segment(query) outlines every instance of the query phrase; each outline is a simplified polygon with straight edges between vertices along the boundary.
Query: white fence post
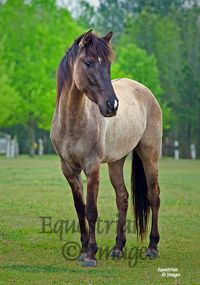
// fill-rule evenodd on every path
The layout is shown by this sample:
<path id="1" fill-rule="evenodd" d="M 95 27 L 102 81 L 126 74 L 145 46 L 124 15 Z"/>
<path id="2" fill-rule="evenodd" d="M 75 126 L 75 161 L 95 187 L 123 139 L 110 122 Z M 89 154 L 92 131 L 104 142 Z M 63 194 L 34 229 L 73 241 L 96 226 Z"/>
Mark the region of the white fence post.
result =
<path id="1" fill-rule="evenodd" d="M 192 159 L 196 159 L 196 149 L 194 144 L 191 144 L 190 147 L 191 153 L 191 157 Z"/>
<path id="2" fill-rule="evenodd" d="M 11 141 L 11 137 L 9 134 L 6 138 L 6 157 L 9 158 L 13 158 L 17 156 L 18 156 L 19 152 L 19 148 L 17 139 L 16 135 Z"/>
<path id="3" fill-rule="evenodd" d="M 43 141 L 40 137 L 38 140 L 38 155 L 41 156 L 42 156 L 44 151 Z"/>
<path id="4" fill-rule="evenodd" d="M 177 161 L 179 158 L 179 143 L 176 139 L 174 142 L 174 148 L 175 146 L 174 153 L 174 157 Z"/>
<path id="5" fill-rule="evenodd" d="M 15 139 L 11 140 L 10 149 L 10 157 L 13 158 L 15 157 L 15 140 L 13 140 Z"/>
<path id="6" fill-rule="evenodd" d="M 12 136 L 8 135 L 6 137 L 6 156 L 8 159 L 11 155 L 11 137 Z"/>

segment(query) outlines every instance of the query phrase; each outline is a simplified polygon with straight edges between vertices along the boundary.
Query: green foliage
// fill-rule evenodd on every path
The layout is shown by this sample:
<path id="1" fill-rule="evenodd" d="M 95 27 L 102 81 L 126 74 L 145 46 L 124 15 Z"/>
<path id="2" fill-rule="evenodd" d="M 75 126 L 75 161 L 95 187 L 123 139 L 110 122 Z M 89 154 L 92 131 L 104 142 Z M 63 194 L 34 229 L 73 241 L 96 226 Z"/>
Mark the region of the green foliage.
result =
<path id="1" fill-rule="evenodd" d="M 76 16 L 78 24 L 79 24 L 87 29 L 95 29 L 95 22 L 94 24 L 95 14 L 96 16 L 94 6 L 89 3 L 88 1 L 84 0 L 77 0 L 76 2 L 78 6 L 78 7 L 76 10 Z"/>
<path id="2" fill-rule="evenodd" d="M 10 79 L 11 84 L 14 86 L 20 97 L 20 102 L 18 110 L 18 116 L 22 125 L 33 125 L 45 129 L 49 129 L 54 107 L 55 97 L 55 81 L 56 69 L 59 61 L 63 55 L 67 46 L 71 44 L 75 36 L 79 34 L 81 30 L 72 19 L 67 10 L 59 9 L 55 6 L 55 1 L 48 1 L 48 2 L 36 0 L 32 1 L 28 4 L 24 4 L 24 1 L 10 0 L 0 7 L 0 33 L 4 33 L 5 37 L 5 49 L 4 56 L 9 63 L 14 63 L 14 67 Z"/>
<path id="3" fill-rule="evenodd" d="M 170 118 L 171 110 L 168 106 L 162 99 L 162 90 L 160 85 L 159 72 L 157 66 L 156 60 L 154 55 L 148 55 L 146 51 L 138 47 L 134 44 L 126 44 L 121 42 L 117 50 L 117 58 L 116 62 L 112 65 L 112 78 L 122 78 L 124 77 L 136 80 L 147 86 L 155 95 L 160 103 L 162 107 L 163 113 L 163 126 L 165 130 L 169 129 L 170 125 Z"/>
<path id="4" fill-rule="evenodd" d="M 200 70 L 200 23 L 199 21 L 200 7 L 196 7 L 189 10 L 185 10 L 182 14 L 178 13 L 174 13 L 172 16 L 174 21 L 178 24 L 180 28 L 181 44 L 181 49 L 182 61 L 181 72 L 178 77 L 179 83 L 178 89 L 179 95 L 174 103 L 174 111 L 177 115 L 174 127 L 177 130 L 178 136 L 183 141 L 182 146 L 183 150 L 187 153 L 187 143 L 188 139 L 192 143 L 196 144 L 198 153 L 200 154 L 200 76 L 199 78 Z"/>
<path id="5" fill-rule="evenodd" d="M 99 3 L 98 9 L 96 15 L 95 23 L 98 31 L 104 34 L 112 30 L 114 33 L 114 39 L 113 37 L 114 42 L 117 42 L 117 39 L 119 35 L 123 32 L 124 27 L 125 11 L 123 8 L 123 1 L 113 0 L 100 0 Z"/>
<path id="6" fill-rule="evenodd" d="M 161 89 L 159 81 L 159 74 L 156 63 L 155 57 L 152 55 L 148 55 L 146 51 L 137 47 L 137 46 L 133 44 L 129 44 L 125 45 L 121 44 L 117 49 L 117 58 L 116 63 L 113 64 L 112 71 L 112 78 L 121 77 L 125 77 L 136 80 L 144 84 L 156 94 L 159 96 L 161 92 Z"/>
<path id="7" fill-rule="evenodd" d="M 3 58 L 3 49 L 4 49 L 3 45 L 3 41 L 1 41 L 0 44 L 0 96 L 0 103 L 1 107 L 0 118 L 0 126 L 7 127 L 12 125 L 13 124 L 17 124 L 19 120 L 17 116 L 16 117 L 17 109 L 17 108 L 19 104 L 19 96 L 15 89 L 11 84 L 11 81 L 9 77 L 9 73 L 11 72 L 12 68 L 10 67 L 11 63 L 6 63 Z"/>
<path id="8" fill-rule="evenodd" d="M 176 8 L 176 9 L 180 8 L 187 2 L 188 5 L 188 1 L 184 0 L 162 0 L 164 1 L 156 0 L 137 0 L 133 2 L 136 2 L 137 4 L 136 5 L 136 9 L 138 13 L 141 13 L 143 11 L 144 7 L 148 8 L 148 10 L 154 13 L 157 13 L 163 16 L 169 14 L 171 10 L 171 9 Z"/>
<path id="9" fill-rule="evenodd" d="M 132 1 L 128 0 L 98 0 L 98 4 L 96 10 L 94 8 L 88 1 L 84 0 L 76 0 L 77 6 L 77 10 L 76 15 L 77 19 L 81 21 L 85 26 L 90 27 L 95 27 L 95 29 L 101 33 L 106 33 L 111 30 L 114 32 L 114 36 L 113 40 L 115 43 L 119 41 L 120 35 L 124 34 L 126 23 L 126 17 L 131 17 L 132 18 L 140 14 L 146 9 L 150 14 L 154 13 L 163 16 L 169 15 L 173 9 L 176 10 L 182 10 L 186 6 L 193 7 L 198 0 L 166 0 L 162 1 L 158 0 L 136 0 Z"/>
<path id="10" fill-rule="evenodd" d="M 0 126 L 8 126 L 23 125 L 24 129 L 37 128 L 48 130 L 54 107 L 56 89 L 55 78 L 57 66 L 67 46 L 71 45 L 75 37 L 83 32 L 82 25 L 86 29 L 93 28 L 103 35 L 113 29 L 114 33 L 113 43 L 116 50 L 117 59 L 112 68 L 113 77 L 127 77 L 135 79 L 148 86 L 155 94 L 162 106 L 164 115 L 164 132 L 171 140 L 178 139 L 187 156 L 188 144 L 196 143 L 200 156 L 200 64 L 200 33 L 198 0 L 168 0 L 164 1 L 154 0 L 100 0 L 98 6 L 94 7 L 85 0 L 76 1 L 77 23 L 73 20 L 66 9 L 57 7 L 54 0 L 47 1 L 41 0 L 24 1 L 20 0 L 8 0 L 0 2 L 0 34 L 4 36 L 0 41 L 0 103 L 2 107 L 0 114 Z"/>
<path id="11" fill-rule="evenodd" d="M 160 73 L 160 77 L 162 88 L 164 89 L 164 93 L 169 96 L 170 102 L 173 101 L 174 95 L 178 93 L 178 82 L 177 78 L 181 71 L 181 52 L 180 54 L 181 46 L 181 40 L 178 25 L 172 21 L 172 19 L 164 17 L 164 18 L 159 15 L 151 14 L 145 9 L 139 16 L 133 19 L 129 18 L 127 22 L 127 31 L 126 40 L 131 41 L 137 43 L 140 47 L 145 49 L 149 54 L 154 54 L 156 58 L 158 67 Z"/>
<path id="12" fill-rule="evenodd" d="M 198 17 L 200 9 L 191 7 L 190 9 L 184 9 L 179 12 L 178 10 L 172 10 L 170 15 L 164 17 L 158 14 L 151 13 L 147 10 L 143 10 L 136 18 L 128 17 L 126 25 L 126 31 L 125 38 L 126 42 L 132 42 L 147 51 L 149 55 L 154 54 L 156 58 L 160 76 L 160 81 L 163 92 L 163 101 L 170 107 L 171 111 L 170 121 L 171 131 L 167 134 L 174 138 L 178 139 L 183 149 L 186 156 L 189 156 L 189 147 L 190 143 L 195 142 L 198 148 L 200 137 L 200 101 L 199 97 L 200 83 L 199 75 L 200 71 L 199 63 L 200 57 L 200 29 Z M 165 117 L 166 111 L 163 112 Z"/>

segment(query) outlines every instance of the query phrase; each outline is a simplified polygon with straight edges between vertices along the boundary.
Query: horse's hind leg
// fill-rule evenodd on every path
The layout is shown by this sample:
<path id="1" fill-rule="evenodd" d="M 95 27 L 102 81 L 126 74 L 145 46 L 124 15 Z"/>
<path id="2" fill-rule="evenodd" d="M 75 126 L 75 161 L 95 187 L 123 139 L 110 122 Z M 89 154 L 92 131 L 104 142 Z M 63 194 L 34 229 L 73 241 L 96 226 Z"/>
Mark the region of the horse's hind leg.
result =
<path id="1" fill-rule="evenodd" d="M 79 259 L 81 261 L 83 261 L 87 254 L 88 248 L 88 231 L 86 223 L 85 210 L 85 204 L 83 198 L 83 189 L 82 180 L 80 174 L 74 174 L 68 169 L 67 165 L 63 162 L 61 162 L 61 166 L 63 173 L 69 184 L 72 190 L 73 197 L 75 206 L 79 221 L 81 235 L 81 239 L 82 247 Z"/>
<path id="2" fill-rule="evenodd" d="M 123 172 L 123 168 L 126 156 L 120 160 L 112 163 L 108 163 L 109 169 L 109 173 L 111 182 L 115 190 L 116 194 L 116 202 L 118 210 L 119 215 L 117 229 L 116 243 L 112 251 L 111 256 L 114 257 L 121 257 L 123 252 L 123 247 L 125 246 L 126 240 L 126 217 L 128 205 L 128 194 L 124 181 Z"/>
<path id="3" fill-rule="evenodd" d="M 158 220 L 158 215 L 160 204 L 160 200 L 159 196 L 160 192 L 158 181 L 158 162 L 160 151 L 160 147 L 158 143 L 157 147 L 146 144 L 141 141 L 137 147 L 136 150 L 142 161 L 145 173 L 148 191 L 147 193 L 147 197 L 152 211 L 152 219 L 150 237 L 150 241 L 148 249 L 146 255 L 152 257 L 156 257 L 158 254 L 157 245 L 159 241 Z"/>

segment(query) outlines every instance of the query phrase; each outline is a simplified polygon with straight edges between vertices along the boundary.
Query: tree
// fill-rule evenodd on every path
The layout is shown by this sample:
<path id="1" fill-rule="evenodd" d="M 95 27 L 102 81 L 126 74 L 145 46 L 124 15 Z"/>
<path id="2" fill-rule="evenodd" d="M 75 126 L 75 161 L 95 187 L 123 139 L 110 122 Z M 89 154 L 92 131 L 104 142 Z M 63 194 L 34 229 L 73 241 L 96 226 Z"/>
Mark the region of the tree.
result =
<path id="1" fill-rule="evenodd" d="M 173 140 L 179 139 L 182 155 L 187 157 L 190 155 L 189 150 L 190 144 L 195 142 L 198 147 L 200 139 L 199 135 L 200 131 L 199 124 L 200 126 L 200 108 L 199 91 L 200 83 L 199 76 L 200 68 L 199 70 L 200 31 L 200 27 L 198 17 L 200 9 L 191 7 L 182 7 L 181 11 L 171 9 L 171 14 L 164 17 L 158 14 L 153 13 L 148 10 L 144 10 L 140 14 L 133 18 L 128 18 L 125 33 L 126 42 L 132 42 L 146 50 L 149 55 L 155 54 L 160 76 L 160 81 L 163 92 L 162 98 L 171 109 L 171 114 L 170 118 L 171 130 L 164 134 Z"/>
<path id="2" fill-rule="evenodd" d="M 179 79 L 178 91 L 180 95 L 175 103 L 174 108 L 175 112 L 177 113 L 176 120 L 175 130 L 180 141 L 182 150 L 186 155 L 186 156 L 190 156 L 189 149 L 189 145 L 194 142 L 197 148 L 197 153 L 200 157 L 200 91 L 200 64 L 199 66 L 200 58 L 200 26 L 199 19 L 200 7 L 191 7 L 190 9 L 186 9 L 180 13 L 174 13 L 172 16 L 175 22 L 179 25 L 180 29 L 180 34 L 182 41 L 181 51 L 183 60 L 182 59 L 181 73 Z"/>
<path id="3" fill-rule="evenodd" d="M 136 9 L 137 13 L 141 13 L 144 9 L 148 9 L 148 11 L 164 16 L 168 15 L 171 11 L 173 9 L 180 9 L 184 6 L 185 2 L 187 5 L 188 1 L 184 0 L 166 0 L 162 1 L 158 0 L 136 0 L 132 2 L 136 2 Z"/>
<path id="4" fill-rule="evenodd" d="M 99 3 L 98 9 L 96 15 L 95 23 L 96 23 L 97 30 L 102 33 L 105 34 L 110 31 L 114 31 L 114 39 L 113 37 L 114 42 L 116 42 L 118 38 L 122 33 L 124 28 L 124 16 L 123 1 L 119 0 L 100 0 Z"/>
<path id="5" fill-rule="evenodd" d="M 20 124 L 26 126 L 31 142 L 35 142 L 35 128 L 49 129 L 55 103 L 56 83 L 55 77 L 57 66 L 65 51 L 67 45 L 71 44 L 75 36 L 79 35 L 82 30 L 71 18 L 69 12 L 65 9 L 58 9 L 54 0 L 48 1 L 34 0 L 26 4 L 22 1 L 16 0 L 8 0 L 6 3 L 0 6 L 0 33 L 5 35 L 5 44 L 4 57 L 9 64 L 14 63 L 14 67 L 10 77 L 10 82 L 19 95 L 19 103 L 17 111 L 17 115 L 20 120 Z"/>
<path id="6" fill-rule="evenodd" d="M 128 77 L 136 80 L 144 84 L 156 94 L 160 97 L 161 89 L 159 79 L 159 74 L 155 58 L 153 55 L 148 55 L 145 50 L 138 47 L 134 44 L 128 44 L 124 46 L 121 42 L 117 49 L 117 58 L 116 63 L 113 64 L 112 71 L 112 77 Z"/>
<path id="7" fill-rule="evenodd" d="M 116 62 L 112 65 L 112 78 L 119 78 L 126 77 L 140 82 L 149 88 L 155 95 L 162 106 L 164 117 L 164 128 L 165 130 L 169 128 L 169 124 L 170 110 L 167 106 L 162 99 L 162 90 L 160 85 L 159 74 L 155 57 L 154 55 L 148 55 L 146 51 L 138 47 L 134 44 L 124 44 L 123 40 L 118 44 L 117 51 L 117 58 Z"/>
<path id="8" fill-rule="evenodd" d="M 89 3 L 88 1 L 84 0 L 80 0 L 76 1 L 76 11 L 75 15 L 76 19 L 79 24 L 87 29 L 95 29 L 95 22 L 96 12 L 94 6 Z"/>
<path id="9" fill-rule="evenodd" d="M 3 41 L 1 38 L 0 47 L 0 63 L 1 61 L 0 68 L 0 103 L 1 107 L 0 118 L 0 127 L 5 126 L 9 127 L 17 123 L 18 119 L 16 115 L 19 102 L 19 96 L 15 89 L 11 84 L 11 79 L 10 81 L 9 75 L 12 69 L 12 64 L 9 65 L 4 61 L 3 56 L 4 51 L 3 53 L 4 48 L 3 45 Z"/>
<path id="10" fill-rule="evenodd" d="M 114 33 L 114 37 L 113 39 L 115 44 L 119 39 L 119 37 L 125 32 L 126 18 L 129 17 L 133 18 L 138 15 L 140 15 L 145 9 L 151 14 L 155 14 L 163 16 L 169 15 L 173 9 L 176 10 L 182 10 L 184 7 L 189 5 L 191 7 L 195 5 L 198 0 L 166 0 L 162 1 L 158 0 L 132 0 L 134 1 L 126 0 L 99 0 L 96 9 L 86 0 L 77 0 L 76 3 L 76 13 L 74 13 L 76 19 L 79 19 L 84 26 L 88 27 L 94 27 L 98 32 L 102 33 L 106 33 L 111 29 Z"/>

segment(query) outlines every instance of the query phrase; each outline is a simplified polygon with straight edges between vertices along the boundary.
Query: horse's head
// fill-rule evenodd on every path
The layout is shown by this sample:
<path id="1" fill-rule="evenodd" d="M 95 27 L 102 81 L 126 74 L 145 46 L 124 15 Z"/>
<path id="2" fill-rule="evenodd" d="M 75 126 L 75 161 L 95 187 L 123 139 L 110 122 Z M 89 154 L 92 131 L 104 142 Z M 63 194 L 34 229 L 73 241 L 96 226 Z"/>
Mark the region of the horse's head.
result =
<path id="1" fill-rule="evenodd" d="M 78 48 L 77 55 L 74 61 L 73 75 L 73 79 L 77 89 L 82 92 L 92 101 L 97 104 L 99 108 L 102 115 L 106 117 L 110 117 L 115 116 L 117 111 L 118 105 L 118 100 L 115 93 L 111 82 L 110 73 L 110 69 L 112 54 L 112 50 L 109 44 L 113 35 L 112 32 L 103 37 L 99 37 L 90 31 L 83 35 L 79 37 L 76 41 Z"/>

